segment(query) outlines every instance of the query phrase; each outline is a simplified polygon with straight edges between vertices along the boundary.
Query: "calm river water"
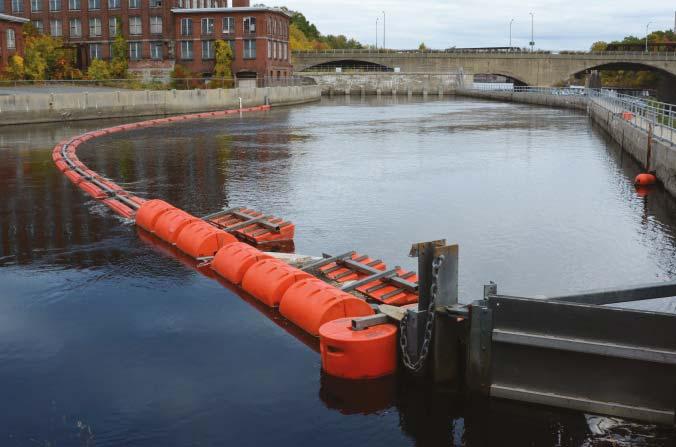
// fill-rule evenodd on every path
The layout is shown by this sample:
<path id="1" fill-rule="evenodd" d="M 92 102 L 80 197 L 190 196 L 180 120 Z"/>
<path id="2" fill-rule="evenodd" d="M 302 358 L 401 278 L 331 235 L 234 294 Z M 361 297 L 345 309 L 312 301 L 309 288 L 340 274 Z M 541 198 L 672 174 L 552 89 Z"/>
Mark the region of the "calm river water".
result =
<path id="1" fill-rule="evenodd" d="M 61 138 L 122 121 L 108 120 L 59 125 L 1 127 L 0 133 L 0 445 L 15 446 L 212 446 L 309 445 L 313 446 L 560 445 L 581 446 L 613 440 L 628 444 L 663 445 L 675 441 L 669 429 L 603 421 L 600 428 L 578 413 L 500 402 L 466 402 L 433 392 L 401 378 L 362 384 L 344 383 L 321 375 L 316 342 L 300 335 L 289 323 L 172 255 L 72 186 L 54 167 L 50 158 L 53 145 Z M 503 293 L 532 296 L 671 279 L 676 275 L 676 202 L 659 188 L 646 198 L 637 196 L 631 182 L 639 167 L 584 116 L 572 111 L 462 99 L 430 100 L 338 98 L 321 103 L 243 116 L 172 125 L 100 138 L 81 147 L 78 155 L 85 163 L 143 197 L 162 198 L 198 216 L 230 206 L 246 205 L 293 220 L 297 225 L 296 252 L 316 255 L 357 249 L 396 265 L 415 267 L 415 260 L 407 257 L 411 242 L 443 238 L 461 244 L 461 301 L 477 300 L 485 283 L 495 280 Z M 673 301 L 642 302 L 639 307 L 674 312 Z"/>

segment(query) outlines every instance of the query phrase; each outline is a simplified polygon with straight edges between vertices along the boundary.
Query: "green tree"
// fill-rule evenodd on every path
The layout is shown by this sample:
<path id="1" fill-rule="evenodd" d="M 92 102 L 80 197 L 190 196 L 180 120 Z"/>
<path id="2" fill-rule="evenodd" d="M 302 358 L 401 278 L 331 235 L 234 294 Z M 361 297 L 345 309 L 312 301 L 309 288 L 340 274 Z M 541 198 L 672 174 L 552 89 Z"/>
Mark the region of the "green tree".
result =
<path id="1" fill-rule="evenodd" d="M 428 49 L 428 48 L 425 44 L 424 42 L 421 42 L 418 48 L 421 51 L 427 51 Z"/>
<path id="2" fill-rule="evenodd" d="M 219 79 L 214 86 L 229 87 L 234 85 L 233 81 L 232 64 L 233 56 L 231 47 L 228 42 L 219 39 L 215 41 L 215 59 L 214 76 Z"/>
<path id="3" fill-rule="evenodd" d="M 26 24 L 23 28 L 23 32 L 25 41 L 24 56 L 24 74 L 26 78 L 35 80 L 54 79 L 64 79 L 73 76 L 77 71 L 73 69 L 74 57 L 72 50 L 63 47 L 63 43 L 61 39 L 38 33 L 36 29 L 30 24 Z"/>
<path id="4" fill-rule="evenodd" d="M 128 45 L 122 34 L 120 29 L 118 29 L 117 35 L 111 47 L 111 59 L 110 68 L 111 76 L 118 79 L 123 79 L 127 77 L 128 63 Z"/>
<path id="5" fill-rule="evenodd" d="M 112 75 L 111 69 L 111 65 L 107 62 L 99 59 L 94 59 L 91 63 L 88 69 L 87 74 L 90 79 L 101 81 L 111 79 Z"/>
<path id="6" fill-rule="evenodd" d="M 19 80 L 24 78 L 25 74 L 24 59 L 20 56 L 15 54 L 10 58 L 9 63 L 5 69 L 5 73 L 8 78 L 15 80 Z"/>
<path id="7" fill-rule="evenodd" d="M 602 41 L 598 41 L 594 43 L 593 43 L 591 47 L 591 51 L 594 52 L 599 52 L 604 51 L 606 50 L 608 45 L 606 42 Z"/>

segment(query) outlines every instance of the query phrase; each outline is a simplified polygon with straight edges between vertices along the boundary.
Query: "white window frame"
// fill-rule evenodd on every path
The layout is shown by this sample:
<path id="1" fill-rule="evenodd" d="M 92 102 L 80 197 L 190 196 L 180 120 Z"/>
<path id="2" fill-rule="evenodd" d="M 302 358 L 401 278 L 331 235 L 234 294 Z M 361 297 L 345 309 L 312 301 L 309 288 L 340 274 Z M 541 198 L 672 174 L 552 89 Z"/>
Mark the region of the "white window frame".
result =
<path id="1" fill-rule="evenodd" d="M 202 54 L 202 60 L 211 60 L 215 59 L 215 45 L 213 40 L 203 40 L 201 44 Z M 205 49 L 207 49 L 206 53 Z"/>
<path id="2" fill-rule="evenodd" d="M 162 34 L 163 32 L 163 20 L 162 16 L 151 16 L 150 19 L 150 33 L 153 34 Z"/>
<path id="3" fill-rule="evenodd" d="M 38 12 L 42 11 L 42 0 L 30 0 L 30 6 L 31 12 Z"/>
<path id="4" fill-rule="evenodd" d="M 120 31 L 121 29 L 121 21 L 119 17 L 113 16 L 114 17 L 109 17 L 108 24 L 109 33 L 109 37 L 116 37 L 119 29 Z"/>
<path id="5" fill-rule="evenodd" d="M 68 6 L 69 10 L 74 11 L 79 11 L 81 8 L 81 0 L 68 0 Z"/>
<path id="6" fill-rule="evenodd" d="M 192 19 L 188 18 L 181 18 L 180 21 L 180 35 L 183 36 L 192 36 Z"/>
<path id="7" fill-rule="evenodd" d="M 102 51 L 103 48 L 101 43 L 90 43 L 89 46 L 89 54 L 90 60 L 101 59 L 103 58 Z M 94 51 L 92 50 L 97 49 Z"/>
<path id="8" fill-rule="evenodd" d="M 69 37 L 82 37 L 82 24 L 80 19 L 78 18 L 72 18 L 70 19 L 69 20 Z M 75 28 L 76 32 L 72 32 Z M 73 26 L 76 25 L 75 27 Z"/>
<path id="9" fill-rule="evenodd" d="M 201 18 L 201 35 L 213 35 L 215 31 L 215 19 L 213 18 Z"/>
<path id="10" fill-rule="evenodd" d="M 251 60 L 256 59 L 257 55 L 257 48 L 256 39 L 244 39 L 243 41 L 244 47 L 243 58 Z"/>
<path id="11" fill-rule="evenodd" d="M 121 0 L 108 0 L 108 8 L 109 10 L 120 9 L 121 7 Z"/>
<path id="12" fill-rule="evenodd" d="M 129 9 L 139 9 L 141 6 L 141 0 L 129 0 L 129 1 L 128 5 Z"/>
<path id="13" fill-rule="evenodd" d="M 223 18 L 223 34 L 234 34 L 235 32 L 235 18 L 230 16 L 228 16 Z"/>
<path id="14" fill-rule="evenodd" d="M 194 56 L 194 54 L 193 41 L 189 40 L 182 40 L 181 43 L 181 60 L 193 60 Z"/>
<path id="15" fill-rule="evenodd" d="M 102 23 L 101 18 L 97 17 L 93 17 L 89 19 L 89 36 L 92 37 L 100 37 L 102 34 Z"/>
<path id="16" fill-rule="evenodd" d="M 31 23 L 38 33 L 43 34 L 44 34 L 44 25 L 42 21 L 43 20 L 36 19 L 38 20 L 32 20 Z"/>
<path id="17" fill-rule="evenodd" d="M 62 37 L 63 33 L 63 29 L 62 22 L 60 19 L 51 19 L 50 22 L 50 35 L 53 37 Z"/>
<path id="18" fill-rule="evenodd" d="M 138 35 L 142 35 L 142 21 L 141 16 L 130 16 L 129 19 L 129 34 L 132 35 L 136 36 Z"/>
<path id="19" fill-rule="evenodd" d="M 256 34 L 256 17 L 248 16 L 250 17 L 244 17 L 243 20 L 244 33 L 247 34 Z"/>
<path id="20" fill-rule="evenodd" d="M 142 42 L 136 41 L 131 41 L 133 42 L 129 42 L 128 48 L 129 60 L 132 61 L 140 60 L 142 57 Z M 134 49 L 133 51 L 131 50 Z"/>
<path id="21" fill-rule="evenodd" d="M 49 11 L 53 12 L 58 11 L 60 11 L 62 6 L 62 0 L 49 0 Z"/>
<path id="22" fill-rule="evenodd" d="M 154 42 L 150 42 L 150 58 L 153 60 L 163 60 L 164 55 L 164 51 L 163 44 L 161 41 L 152 41 Z M 159 53 L 158 55 L 155 48 L 159 48 Z"/>
<path id="23" fill-rule="evenodd" d="M 23 0 L 12 0 L 11 3 L 12 12 L 23 12 Z"/>
<path id="24" fill-rule="evenodd" d="M 88 4 L 88 10 L 100 10 L 101 8 L 101 0 L 87 0 Z"/>
<path id="25" fill-rule="evenodd" d="M 16 37 L 15 30 L 10 28 L 9 27 L 6 31 L 6 41 L 7 49 L 11 49 L 12 50 L 16 49 Z"/>

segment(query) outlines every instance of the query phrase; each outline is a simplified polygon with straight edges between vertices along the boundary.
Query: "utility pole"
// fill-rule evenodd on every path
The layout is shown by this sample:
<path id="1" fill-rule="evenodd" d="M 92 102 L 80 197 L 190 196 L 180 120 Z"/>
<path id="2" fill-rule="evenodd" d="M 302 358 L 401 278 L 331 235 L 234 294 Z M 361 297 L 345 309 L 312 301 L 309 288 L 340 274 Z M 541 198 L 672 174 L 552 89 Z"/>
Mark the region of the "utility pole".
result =
<path id="1" fill-rule="evenodd" d="M 509 46 L 511 50 L 512 44 L 512 25 L 514 21 L 514 19 L 512 18 L 509 25 Z"/>
<path id="2" fill-rule="evenodd" d="M 645 46 L 645 52 L 648 53 L 648 40 L 649 26 L 654 22 L 648 22 L 647 26 L 646 24 L 646 29 Z"/>
<path id="3" fill-rule="evenodd" d="M 531 39 L 530 44 L 531 48 L 531 52 L 534 52 L 534 47 L 535 43 L 534 38 L 534 13 L 532 12 L 530 12 L 531 20 Z"/>
<path id="4" fill-rule="evenodd" d="M 376 51 L 378 48 L 378 41 L 379 23 L 379 18 L 376 18 L 376 41 L 375 45 Z"/>
<path id="5" fill-rule="evenodd" d="M 384 50 L 386 47 L 386 16 L 385 11 L 382 11 L 383 17 L 383 44 L 382 46 Z"/>

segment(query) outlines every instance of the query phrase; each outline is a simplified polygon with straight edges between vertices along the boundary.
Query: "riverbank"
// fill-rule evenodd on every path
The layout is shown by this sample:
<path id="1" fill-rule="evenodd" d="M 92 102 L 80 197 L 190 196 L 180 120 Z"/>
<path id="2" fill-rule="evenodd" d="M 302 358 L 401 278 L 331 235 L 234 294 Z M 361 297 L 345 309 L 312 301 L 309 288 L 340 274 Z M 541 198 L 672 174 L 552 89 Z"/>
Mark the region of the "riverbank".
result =
<path id="1" fill-rule="evenodd" d="M 321 89 L 316 86 L 292 86 L 286 87 L 247 88 L 202 90 L 134 91 L 121 90 L 112 92 L 93 92 L 83 91 L 79 93 L 21 94 L 0 96 L 0 125 L 27 124 L 112 118 L 154 116 L 213 111 L 243 107 L 254 107 L 267 104 L 274 106 L 292 105 L 316 101 L 321 99 Z"/>
<path id="2" fill-rule="evenodd" d="M 645 169 L 647 156 L 648 142 L 647 125 L 638 125 L 623 119 L 622 110 L 616 110 L 609 104 L 604 103 L 603 99 L 584 96 L 567 95 L 559 96 L 543 93 L 497 91 L 483 91 L 463 89 L 458 89 L 455 94 L 469 97 L 562 108 L 567 108 L 586 111 L 594 123 L 598 125 L 605 131 L 628 153 Z M 676 146 L 668 141 L 661 139 L 653 139 L 650 171 L 654 170 L 658 179 L 672 196 L 676 196 Z"/>

